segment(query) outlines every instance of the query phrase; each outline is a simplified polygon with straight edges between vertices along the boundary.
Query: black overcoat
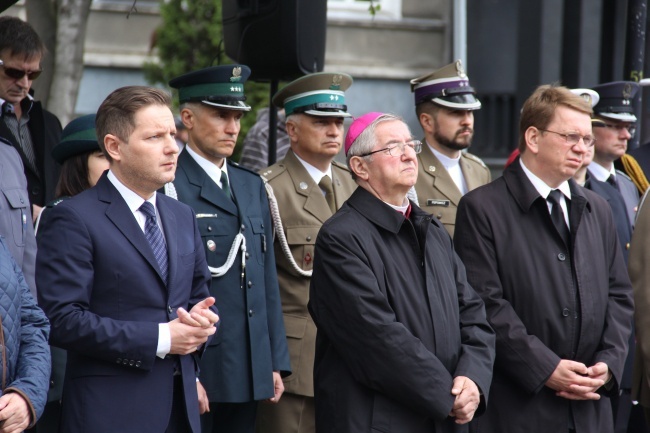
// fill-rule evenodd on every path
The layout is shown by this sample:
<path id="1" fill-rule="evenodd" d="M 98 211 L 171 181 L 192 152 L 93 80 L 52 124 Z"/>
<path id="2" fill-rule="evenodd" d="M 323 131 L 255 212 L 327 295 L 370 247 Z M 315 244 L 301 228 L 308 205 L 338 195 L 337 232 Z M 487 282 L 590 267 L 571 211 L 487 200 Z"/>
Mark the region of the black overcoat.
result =
<path id="1" fill-rule="evenodd" d="M 314 377 L 316 416 L 316 432 L 321 433 L 407 432 L 418 433 L 467 431 L 467 426 L 456 425 L 448 415 L 454 402 L 451 392 L 453 377 L 465 375 L 475 382 L 484 395 L 488 395 L 494 352 L 494 335 L 486 320 L 484 307 L 480 298 L 467 283 L 464 268 L 453 249 L 451 239 L 440 222 L 413 204 L 409 220 L 362 188 L 358 188 L 336 214 L 323 225 L 316 241 L 314 271 L 311 282 L 309 309 L 318 328 Z M 487 400 L 481 397 L 480 414 Z"/>
<path id="2" fill-rule="evenodd" d="M 569 179 L 571 197 L 569 208 L 572 245 L 568 249 L 551 221 L 547 205 L 527 177 L 519 163 L 513 163 L 504 172 L 503 177 L 466 195 L 460 202 L 454 242 L 459 255 L 467 267 L 468 280 L 485 301 L 488 319 L 496 333 L 496 358 L 490 396 L 490 406 L 483 417 L 473 422 L 473 429 L 482 432 L 559 432 L 568 430 L 570 409 L 573 414 L 577 433 L 612 432 L 613 428 L 610 401 L 605 397 L 597 401 L 570 401 L 557 396 L 545 383 L 561 359 L 571 359 L 591 366 L 598 362 L 606 363 L 613 375 L 609 393 L 617 393 L 627 352 L 633 306 L 631 287 L 608 203 L 596 194 L 579 186 Z"/>

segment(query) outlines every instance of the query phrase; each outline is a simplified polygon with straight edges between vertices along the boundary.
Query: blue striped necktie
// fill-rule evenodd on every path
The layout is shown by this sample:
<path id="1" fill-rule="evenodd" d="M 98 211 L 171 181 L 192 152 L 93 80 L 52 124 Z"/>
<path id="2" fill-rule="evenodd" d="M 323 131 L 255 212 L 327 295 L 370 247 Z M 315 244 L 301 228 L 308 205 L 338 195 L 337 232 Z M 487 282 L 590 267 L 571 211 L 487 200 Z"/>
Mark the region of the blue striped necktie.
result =
<path id="1" fill-rule="evenodd" d="M 156 214 L 154 207 L 150 202 L 145 201 L 139 209 L 146 217 L 145 228 L 144 232 L 147 240 L 150 244 L 159 267 L 165 284 L 167 284 L 168 272 L 168 262 L 166 246 L 162 233 L 157 223 Z"/>

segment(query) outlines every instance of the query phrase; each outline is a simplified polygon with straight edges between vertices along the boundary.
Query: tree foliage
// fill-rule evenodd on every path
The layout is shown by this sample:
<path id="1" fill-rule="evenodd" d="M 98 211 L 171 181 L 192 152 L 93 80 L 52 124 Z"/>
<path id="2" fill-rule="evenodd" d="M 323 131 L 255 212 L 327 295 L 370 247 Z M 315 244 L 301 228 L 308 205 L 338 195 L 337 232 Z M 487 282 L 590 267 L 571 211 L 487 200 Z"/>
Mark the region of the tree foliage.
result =
<path id="1" fill-rule="evenodd" d="M 221 17 L 222 8 L 221 0 L 171 0 L 161 3 L 160 10 L 162 22 L 155 35 L 155 46 L 161 63 L 147 63 L 144 67 L 145 78 L 151 83 L 167 85 L 170 79 L 191 71 L 215 65 L 234 63 L 226 55 L 224 50 Z M 269 84 L 246 82 L 245 89 L 248 104 L 254 109 L 242 118 L 242 127 L 233 159 L 238 160 L 241 144 L 245 135 L 255 121 L 255 110 L 268 105 L 269 94 Z"/>

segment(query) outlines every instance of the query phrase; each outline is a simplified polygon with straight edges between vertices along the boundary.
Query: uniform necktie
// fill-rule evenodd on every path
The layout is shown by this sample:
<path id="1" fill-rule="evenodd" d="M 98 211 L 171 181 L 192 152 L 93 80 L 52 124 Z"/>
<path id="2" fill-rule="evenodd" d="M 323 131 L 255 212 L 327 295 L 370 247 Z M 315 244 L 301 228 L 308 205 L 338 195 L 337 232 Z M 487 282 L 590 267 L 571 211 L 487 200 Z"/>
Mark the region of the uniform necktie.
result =
<path id="1" fill-rule="evenodd" d="M 168 262 L 166 246 L 161 230 L 157 223 L 156 214 L 154 207 L 150 202 L 145 201 L 139 209 L 146 217 L 145 228 L 145 237 L 150 244 L 157 262 L 159 266 L 163 280 L 167 283 L 168 273 Z"/>
<path id="2" fill-rule="evenodd" d="M 231 190 L 229 184 L 228 177 L 224 171 L 221 171 L 221 175 L 220 179 L 221 183 L 221 187 L 223 191 L 228 197 L 232 199 L 232 195 Z"/>
<path id="3" fill-rule="evenodd" d="M 566 221 L 563 210 L 560 204 L 563 193 L 560 190 L 556 189 L 551 191 L 546 200 L 552 204 L 551 214 L 551 218 L 556 228 L 567 246 L 570 244 L 570 232 L 568 227 Z"/>
<path id="4" fill-rule="evenodd" d="M 319 186 L 325 193 L 325 198 L 330 209 L 333 215 L 336 211 L 335 197 L 334 195 L 331 178 L 327 174 L 320 179 Z"/>
<path id="5" fill-rule="evenodd" d="M 613 174 L 609 174 L 611 175 L 606 179 L 607 184 L 608 183 L 616 189 L 618 190 L 618 184 L 616 179 L 614 175 Z"/>

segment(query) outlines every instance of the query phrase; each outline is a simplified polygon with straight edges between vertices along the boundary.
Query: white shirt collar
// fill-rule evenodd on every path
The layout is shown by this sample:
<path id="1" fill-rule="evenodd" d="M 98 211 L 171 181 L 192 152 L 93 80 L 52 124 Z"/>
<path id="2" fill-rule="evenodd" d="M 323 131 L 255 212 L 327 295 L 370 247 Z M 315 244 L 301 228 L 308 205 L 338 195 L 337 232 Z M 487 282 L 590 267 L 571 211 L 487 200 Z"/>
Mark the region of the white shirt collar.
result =
<path id="1" fill-rule="evenodd" d="M 130 189 L 119 180 L 111 170 L 109 170 L 107 177 L 115 187 L 124 199 L 126 203 L 130 210 L 134 213 L 141 207 L 145 200 L 136 193 Z M 156 209 L 156 192 L 154 192 L 152 196 L 145 201 L 149 201 Z"/>
<path id="2" fill-rule="evenodd" d="M 599 164 L 593 161 L 589 164 L 588 169 L 597 180 L 605 182 L 609 178 L 610 174 L 616 177 L 615 168 L 613 164 L 610 170 L 608 170 Z"/>
<path id="3" fill-rule="evenodd" d="M 222 167 L 219 167 L 215 164 L 195 152 L 189 145 L 185 146 L 185 150 L 220 188 L 222 187 L 221 182 L 221 171 L 225 172 L 228 176 L 227 168 L 227 164 L 225 158 L 223 161 Z"/>
<path id="4" fill-rule="evenodd" d="M 301 158 L 294 152 L 294 154 L 300 162 L 317 185 L 319 184 L 321 180 L 325 175 L 329 176 L 332 181 L 332 176 L 331 163 L 328 167 L 327 171 L 323 172 L 318 169 Z"/>
<path id="5" fill-rule="evenodd" d="M 541 179 L 529 170 L 525 165 L 522 159 L 519 157 L 519 161 L 524 172 L 535 188 L 542 197 L 546 199 L 552 190 L 556 188 L 552 188 L 549 186 Z M 568 181 L 563 181 L 557 188 L 558 189 L 564 194 L 566 198 L 571 199 L 571 193 Z"/>
<path id="6" fill-rule="evenodd" d="M 432 152 L 443 165 L 448 170 L 459 165 L 459 160 L 460 162 L 461 154 L 456 158 L 451 158 L 438 151 L 426 142 L 428 146 Z"/>

